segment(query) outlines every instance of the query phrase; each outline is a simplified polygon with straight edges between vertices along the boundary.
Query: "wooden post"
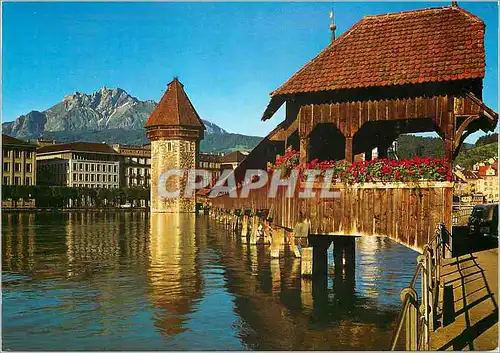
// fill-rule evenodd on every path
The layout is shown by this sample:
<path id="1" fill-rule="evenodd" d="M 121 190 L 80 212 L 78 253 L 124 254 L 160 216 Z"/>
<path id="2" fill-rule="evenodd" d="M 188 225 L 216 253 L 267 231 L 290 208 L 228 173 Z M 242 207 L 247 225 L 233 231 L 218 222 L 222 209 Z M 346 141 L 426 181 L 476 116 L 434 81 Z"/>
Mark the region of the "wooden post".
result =
<path id="1" fill-rule="evenodd" d="M 354 162 L 353 161 L 353 138 L 351 137 L 345 137 L 345 160 L 350 163 Z"/>
<path id="2" fill-rule="evenodd" d="M 253 245 L 257 244 L 257 242 L 260 236 L 258 227 L 259 219 L 258 221 L 258 216 L 253 216 L 252 219 L 251 228 L 251 232 L 250 237 L 249 244 Z"/>
<path id="3" fill-rule="evenodd" d="M 293 252 L 295 257 L 298 258 L 302 257 L 301 256 L 300 252 L 296 244 L 295 243 L 295 239 L 294 232 L 285 232 L 285 233 L 287 236 L 288 244 L 290 248 Z"/>
<path id="4" fill-rule="evenodd" d="M 284 232 L 285 232 L 283 228 L 275 228 L 272 235 L 270 251 L 271 258 L 279 258 L 280 254 L 280 250 L 282 247 L 284 243 Z"/>
<path id="5" fill-rule="evenodd" d="M 301 137 L 300 140 L 300 151 L 299 162 L 302 163 L 307 163 L 309 159 L 309 137 Z"/>
<path id="6" fill-rule="evenodd" d="M 248 215 L 244 214 L 246 215 L 243 215 L 242 224 L 241 237 L 246 239 L 248 232 Z"/>
<path id="7" fill-rule="evenodd" d="M 271 244 L 271 227 L 268 221 L 266 219 L 263 223 L 263 230 L 264 232 L 263 241 L 265 245 Z"/>
<path id="8" fill-rule="evenodd" d="M 313 248 L 311 247 L 307 247 L 303 249 L 301 261 L 301 275 L 304 276 L 312 276 L 313 272 Z"/>

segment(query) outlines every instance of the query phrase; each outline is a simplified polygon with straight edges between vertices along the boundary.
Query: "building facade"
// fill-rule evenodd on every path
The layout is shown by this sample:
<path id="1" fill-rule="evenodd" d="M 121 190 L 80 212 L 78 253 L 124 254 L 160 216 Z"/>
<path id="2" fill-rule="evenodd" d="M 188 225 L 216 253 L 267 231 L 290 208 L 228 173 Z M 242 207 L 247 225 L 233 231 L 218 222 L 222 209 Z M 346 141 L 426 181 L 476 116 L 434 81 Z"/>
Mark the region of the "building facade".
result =
<path id="1" fill-rule="evenodd" d="M 498 202 L 499 199 L 498 160 L 493 158 L 480 164 L 476 164 L 473 169 L 477 174 L 479 178 L 477 182 L 477 186 L 476 188 L 478 192 L 483 194 L 487 202 Z"/>
<path id="2" fill-rule="evenodd" d="M 39 179 L 39 184 L 44 185 L 97 188 L 116 188 L 120 187 L 120 157 L 118 153 L 108 145 L 104 144 L 80 142 L 65 144 L 52 144 L 39 148 L 37 152 L 37 160 Z"/>
<path id="3" fill-rule="evenodd" d="M 31 144 L 22 140 L 18 139 L 2 134 L 2 185 L 36 185 L 37 177 L 36 145 Z"/>
<path id="4" fill-rule="evenodd" d="M 199 163 L 198 168 L 209 171 L 211 176 L 209 185 L 207 185 L 207 188 L 210 188 L 214 186 L 220 176 L 221 170 L 221 166 L 223 155 L 219 154 L 205 153 L 200 153 L 199 158 Z"/>
<path id="5" fill-rule="evenodd" d="M 120 156 L 120 187 L 140 187 L 149 188 L 151 184 L 151 144 L 146 144 L 141 146 L 133 145 L 114 144 L 113 148 Z"/>

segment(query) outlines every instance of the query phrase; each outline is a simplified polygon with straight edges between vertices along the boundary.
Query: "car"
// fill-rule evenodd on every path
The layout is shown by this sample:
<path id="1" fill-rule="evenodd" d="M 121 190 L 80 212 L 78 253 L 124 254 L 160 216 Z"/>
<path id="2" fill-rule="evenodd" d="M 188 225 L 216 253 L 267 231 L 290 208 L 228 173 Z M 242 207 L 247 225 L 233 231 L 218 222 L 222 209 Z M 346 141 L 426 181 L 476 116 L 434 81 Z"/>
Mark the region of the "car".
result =
<path id="1" fill-rule="evenodd" d="M 479 205 L 475 205 L 473 209 L 467 225 L 469 231 L 469 235 L 476 236 L 489 236 L 498 237 L 498 204 L 483 204 Z"/>

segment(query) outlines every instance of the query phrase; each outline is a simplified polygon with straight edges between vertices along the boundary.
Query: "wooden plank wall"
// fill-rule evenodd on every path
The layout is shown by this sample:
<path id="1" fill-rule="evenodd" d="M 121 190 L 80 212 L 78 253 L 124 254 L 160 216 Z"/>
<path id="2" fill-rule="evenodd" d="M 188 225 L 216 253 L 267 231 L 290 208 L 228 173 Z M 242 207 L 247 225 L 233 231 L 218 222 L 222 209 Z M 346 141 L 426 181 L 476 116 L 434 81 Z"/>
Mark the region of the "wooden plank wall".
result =
<path id="1" fill-rule="evenodd" d="M 298 198 L 296 192 L 293 198 L 285 198 L 285 188 L 280 188 L 275 199 L 268 198 L 266 187 L 253 191 L 247 199 L 223 197 L 212 199 L 212 205 L 229 210 L 250 208 L 261 209 L 273 209 L 273 225 L 292 229 L 299 222 L 309 219 L 311 226 L 311 234 L 326 235 L 369 236 L 384 236 L 417 251 L 422 252 L 424 246 L 434 234 L 437 225 L 442 221 L 450 231 L 452 224 L 452 205 L 453 183 L 447 182 L 425 182 L 418 186 L 398 183 L 369 183 L 357 186 L 332 185 L 330 190 L 340 192 L 340 198 L 319 198 L 320 190 L 315 188 L 316 198 Z"/>

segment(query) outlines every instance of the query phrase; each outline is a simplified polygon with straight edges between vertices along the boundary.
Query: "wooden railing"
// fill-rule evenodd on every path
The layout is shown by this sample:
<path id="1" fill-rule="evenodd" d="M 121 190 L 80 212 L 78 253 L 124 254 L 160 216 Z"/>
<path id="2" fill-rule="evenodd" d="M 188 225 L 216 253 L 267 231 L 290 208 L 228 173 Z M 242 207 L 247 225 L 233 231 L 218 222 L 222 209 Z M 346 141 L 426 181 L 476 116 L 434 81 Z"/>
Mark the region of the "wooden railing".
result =
<path id="1" fill-rule="evenodd" d="M 395 332 L 391 344 L 391 350 L 395 350 L 400 338 L 403 326 L 405 324 L 405 350 L 429 350 L 430 344 L 430 332 L 435 330 L 437 317 L 439 283 L 440 279 L 440 269 L 445 253 L 445 236 L 448 234 L 445 226 L 442 222 L 436 229 L 435 234 L 431 240 L 424 248 L 424 253 L 417 258 L 418 262 L 415 271 L 408 287 L 404 288 L 401 292 L 402 307 L 398 318 Z M 416 283 L 420 274 L 421 281 L 420 296 L 416 287 Z"/>

